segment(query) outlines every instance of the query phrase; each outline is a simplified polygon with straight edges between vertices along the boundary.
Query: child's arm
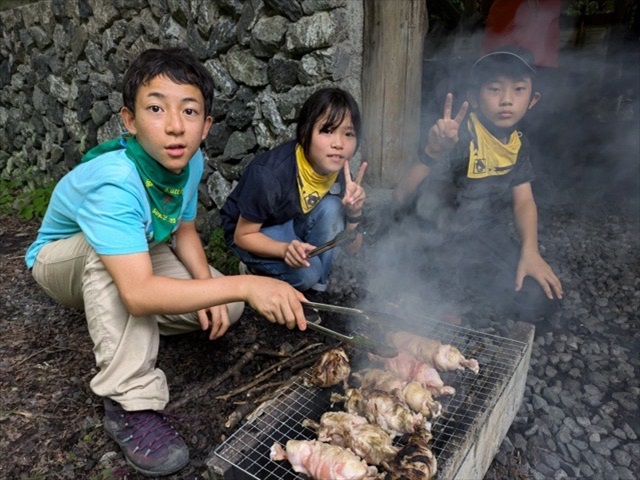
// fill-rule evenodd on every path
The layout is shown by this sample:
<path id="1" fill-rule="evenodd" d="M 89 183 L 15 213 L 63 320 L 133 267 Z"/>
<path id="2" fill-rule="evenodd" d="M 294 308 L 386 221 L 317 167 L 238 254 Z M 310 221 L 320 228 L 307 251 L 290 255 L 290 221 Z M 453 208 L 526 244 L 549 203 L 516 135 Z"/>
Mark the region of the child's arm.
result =
<path id="1" fill-rule="evenodd" d="M 297 240 L 293 240 L 289 243 L 276 241 L 259 231 L 263 224 L 250 221 L 240 216 L 234 233 L 234 243 L 240 248 L 257 256 L 268 258 L 278 258 L 283 259 L 285 263 L 293 268 L 309 267 L 310 263 L 306 259 L 307 252 L 313 250 L 316 246 Z"/>
<path id="2" fill-rule="evenodd" d="M 349 162 L 346 161 L 343 168 L 345 180 L 345 194 L 342 200 L 346 214 L 345 228 L 351 230 L 356 229 L 361 219 L 366 193 L 361 185 L 368 163 L 362 162 L 355 180 L 352 180 L 350 170 Z M 362 234 L 358 233 L 355 240 L 346 246 L 347 253 L 354 255 L 362 245 Z"/>
<path id="3" fill-rule="evenodd" d="M 187 222 L 183 221 L 174 234 L 175 244 L 174 252 L 187 269 L 193 278 L 198 279 L 206 279 L 211 278 L 211 273 L 201 240 L 195 228 L 195 222 L 191 221 Z M 213 340 L 224 335 L 231 324 L 229 318 L 227 306 L 223 304 L 210 307 L 205 309 L 201 309 L 197 311 L 198 317 L 203 330 L 210 329 L 209 339 Z"/>
<path id="4" fill-rule="evenodd" d="M 422 155 L 412 163 L 398 183 L 393 193 L 393 198 L 395 202 L 401 205 L 405 203 L 418 186 L 430 172 L 430 163 L 434 163 L 446 156 L 454 147 L 458 141 L 458 135 L 459 129 L 468 109 L 468 102 L 464 102 L 455 118 L 451 117 L 452 113 L 453 95 L 449 92 L 446 97 L 443 116 L 429 130 L 427 144 L 424 149 L 424 155 L 428 161 L 423 160 Z"/>
<path id="5" fill-rule="evenodd" d="M 147 251 L 128 255 L 101 255 L 100 258 L 112 278 L 129 313 L 135 316 L 181 314 L 206 309 L 212 306 L 241 301 L 247 302 L 270 322 L 285 325 L 291 329 L 297 325 L 302 330 L 306 329 L 306 322 L 300 301 L 304 301 L 304 296 L 285 282 L 262 276 L 239 275 L 200 279 L 178 279 L 154 275 L 151 260 Z"/>
<path id="6" fill-rule="evenodd" d="M 521 241 L 521 254 L 517 269 L 515 290 L 520 291 L 524 278 L 529 275 L 535 279 L 541 286 L 550 300 L 555 296 L 560 299 L 563 295 L 561 282 L 546 261 L 541 256 L 538 248 L 537 217 L 537 208 L 532 194 L 531 184 L 527 182 L 513 188 L 513 204 L 515 221 Z"/>

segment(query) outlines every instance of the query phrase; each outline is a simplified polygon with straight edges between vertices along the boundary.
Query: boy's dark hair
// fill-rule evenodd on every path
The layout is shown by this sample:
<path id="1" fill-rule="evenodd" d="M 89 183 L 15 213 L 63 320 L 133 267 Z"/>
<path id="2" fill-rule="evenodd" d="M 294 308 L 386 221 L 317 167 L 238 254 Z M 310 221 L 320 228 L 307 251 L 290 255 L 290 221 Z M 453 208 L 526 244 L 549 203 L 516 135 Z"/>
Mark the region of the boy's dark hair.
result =
<path id="1" fill-rule="evenodd" d="M 358 105 L 352 95 L 342 89 L 329 87 L 321 89 L 312 94 L 305 102 L 302 107 L 298 116 L 296 135 L 297 142 L 301 145 L 306 156 L 309 153 L 314 126 L 319 119 L 326 113 L 326 118 L 321 128 L 335 129 L 341 124 L 347 114 L 351 114 L 351 119 L 356 136 L 358 146 L 360 142 L 361 132 L 361 118 Z"/>
<path id="2" fill-rule="evenodd" d="M 513 79 L 530 78 L 533 84 L 536 74 L 536 70 L 534 56 L 529 50 L 516 46 L 509 45 L 499 48 L 479 58 L 471 68 L 472 84 L 475 89 L 480 88 L 483 84 L 497 76 L 503 75 Z"/>
<path id="3" fill-rule="evenodd" d="M 164 75 L 176 83 L 194 85 L 201 90 L 205 104 L 205 117 L 212 111 L 214 83 L 211 75 L 201 62 L 197 60 L 187 48 L 176 47 L 164 49 L 148 49 L 135 58 L 125 73 L 123 79 L 123 105 L 134 113 L 135 97 L 139 88 L 159 75 Z"/>

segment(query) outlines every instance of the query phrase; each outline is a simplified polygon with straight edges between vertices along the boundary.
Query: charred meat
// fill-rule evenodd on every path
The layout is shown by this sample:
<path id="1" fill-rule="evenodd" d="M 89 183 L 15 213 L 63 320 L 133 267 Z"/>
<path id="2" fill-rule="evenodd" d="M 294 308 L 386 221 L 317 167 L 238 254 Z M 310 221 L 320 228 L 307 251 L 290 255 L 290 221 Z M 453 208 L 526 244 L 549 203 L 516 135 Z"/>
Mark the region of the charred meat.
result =
<path id="1" fill-rule="evenodd" d="M 437 462 L 435 456 L 429 447 L 428 442 L 431 438 L 430 432 L 419 432 L 410 436 L 406 444 L 400 451 L 393 461 L 389 463 L 382 463 L 387 473 L 384 480 L 429 480 L 435 476 L 437 469 Z"/>
<path id="2" fill-rule="evenodd" d="M 351 373 L 351 369 L 348 356 L 342 347 L 338 347 L 324 353 L 318 362 L 312 367 L 310 377 L 307 383 L 323 388 L 333 386 L 342 382 L 346 387 L 346 381 Z"/>

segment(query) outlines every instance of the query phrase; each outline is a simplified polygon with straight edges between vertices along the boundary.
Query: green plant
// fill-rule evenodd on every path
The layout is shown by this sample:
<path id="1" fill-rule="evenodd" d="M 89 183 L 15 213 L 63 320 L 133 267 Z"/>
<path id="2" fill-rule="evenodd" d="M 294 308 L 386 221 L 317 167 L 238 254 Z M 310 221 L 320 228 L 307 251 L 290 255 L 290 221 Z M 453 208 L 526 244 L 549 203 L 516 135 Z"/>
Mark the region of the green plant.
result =
<path id="1" fill-rule="evenodd" d="M 212 266 L 225 275 L 232 275 L 238 273 L 238 259 L 232 251 L 228 247 L 224 239 L 224 233 L 222 229 L 218 228 L 213 231 L 206 249 L 207 258 Z"/>
<path id="2" fill-rule="evenodd" d="M 0 179 L 0 213 L 5 214 L 18 214 L 19 216 L 28 220 L 35 218 L 42 218 L 46 211 L 55 183 L 50 182 L 43 186 L 36 187 L 28 184 L 20 186 L 17 182 L 10 180 Z"/>

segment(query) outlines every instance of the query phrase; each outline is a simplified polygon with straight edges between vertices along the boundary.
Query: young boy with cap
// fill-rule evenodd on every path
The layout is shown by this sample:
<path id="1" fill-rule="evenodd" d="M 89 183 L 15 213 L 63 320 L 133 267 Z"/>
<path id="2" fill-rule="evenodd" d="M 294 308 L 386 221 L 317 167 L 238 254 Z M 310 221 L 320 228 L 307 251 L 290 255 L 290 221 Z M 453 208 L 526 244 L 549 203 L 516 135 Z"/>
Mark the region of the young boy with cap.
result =
<path id="1" fill-rule="evenodd" d="M 530 183 L 534 177 L 528 141 L 517 128 L 524 115 L 541 99 L 534 85 L 536 69 L 531 52 L 510 45 L 483 56 L 471 68 L 472 85 L 468 96 L 456 116 L 452 116 L 453 95 L 447 94 L 443 116 L 429 130 L 426 144 L 394 189 L 394 200 L 424 220 L 428 227 L 441 233 L 437 247 L 428 249 L 429 261 L 440 262 L 448 275 L 455 269 L 459 281 L 467 288 L 486 300 L 503 307 L 514 307 L 522 320 L 537 321 L 557 308 L 557 301 L 563 294 L 559 279 L 541 255 L 538 246 L 538 214 Z M 509 226 L 511 219 L 515 224 L 520 240 L 519 245 L 511 236 Z M 469 117 L 465 119 L 469 104 L 473 107 Z"/>

